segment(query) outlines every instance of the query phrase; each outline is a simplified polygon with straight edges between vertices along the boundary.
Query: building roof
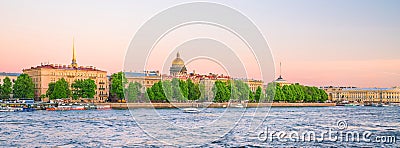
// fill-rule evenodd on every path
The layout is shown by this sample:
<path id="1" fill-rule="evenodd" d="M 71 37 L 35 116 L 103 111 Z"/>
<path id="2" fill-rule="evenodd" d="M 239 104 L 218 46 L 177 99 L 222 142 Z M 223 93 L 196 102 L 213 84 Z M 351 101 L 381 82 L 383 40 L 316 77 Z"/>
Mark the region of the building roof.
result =
<path id="1" fill-rule="evenodd" d="M 83 67 L 85 66 L 76 67 L 76 68 L 71 66 L 71 65 L 52 64 L 46 64 L 44 65 L 37 66 L 35 67 L 31 67 L 30 69 L 43 69 L 41 68 L 49 69 L 53 69 L 70 70 L 81 70 L 92 71 L 96 71 L 107 72 L 102 70 L 96 69 L 96 67 L 90 66 Z M 23 71 L 27 70 L 29 69 L 24 69 Z"/>
<path id="2" fill-rule="evenodd" d="M 277 82 L 286 82 L 286 80 L 285 80 L 280 76 L 274 81 Z"/>
<path id="3" fill-rule="evenodd" d="M 126 78 L 127 77 L 138 77 L 153 76 L 158 76 L 160 75 L 156 72 L 124 72 Z"/>
<path id="4" fill-rule="evenodd" d="M 357 91 L 357 90 L 360 91 L 383 91 L 392 90 L 396 88 L 344 88 L 342 90 L 352 91 L 350 90 Z"/>
<path id="5" fill-rule="evenodd" d="M 0 76 L 18 76 L 22 73 L 12 73 L 0 72 Z"/>

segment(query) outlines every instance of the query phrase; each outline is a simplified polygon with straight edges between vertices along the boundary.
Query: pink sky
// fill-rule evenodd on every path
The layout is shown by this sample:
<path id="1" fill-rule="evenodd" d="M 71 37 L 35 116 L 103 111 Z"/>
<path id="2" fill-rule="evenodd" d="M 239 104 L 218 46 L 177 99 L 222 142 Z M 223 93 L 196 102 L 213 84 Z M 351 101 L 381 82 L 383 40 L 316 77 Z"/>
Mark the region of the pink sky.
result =
<path id="1" fill-rule="evenodd" d="M 241 2 L 220 1 L 239 10 L 244 13 L 258 25 L 268 42 L 274 57 L 277 72 L 279 72 L 279 62 L 283 63 L 283 77 L 290 82 L 297 82 L 308 85 L 324 86 L 328 85 L 341 86 L 374 87 L 385 87 L 400 86 L 400 41 L 400 21 L 396 19 L 400 15 L 400 11 L 393 6 L 383 4 L 347 5 L 339 13 L 336 7 L 327 7 L 322 8 L 312 5 L 298 4 L 294 5 L 278 2 L 245 3 Z M 43 62 L 48 62 L 56 64 L 70 64 L 72 53 L 72 37 L 75 36 L 75 43 L 78 64 L 85 66 L 92 65 L 103 70 L 107 70 L 109 74 L 122 70 L 125 54 L 131 39 L 138 28 L 149 18 L 162 10 L 180 2 L 179 1 L 161 2 L 120 2 L 102 1 L 79 3 L 71 3 L 67 1 L 43 1 L 39 4 L 35 1 L 6 1 L 0 1 L 0 51 L 0 72 L 22 72 L 22 69 L 39 65 Z M 205 73 L 207 65 L 190 64 L 190 69 Z M 337 5 L 344 6 L 337 1 L 333 6 Z M 373 5 L 374 11 L 369 11 Z"/>

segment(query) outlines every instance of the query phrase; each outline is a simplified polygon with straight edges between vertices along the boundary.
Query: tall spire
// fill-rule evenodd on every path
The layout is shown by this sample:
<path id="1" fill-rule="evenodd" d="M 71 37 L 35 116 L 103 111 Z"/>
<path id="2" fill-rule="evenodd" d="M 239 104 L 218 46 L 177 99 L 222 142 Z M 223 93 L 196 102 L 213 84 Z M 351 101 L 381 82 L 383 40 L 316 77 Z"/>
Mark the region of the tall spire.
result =
<path id="1" fill-rule="evenodd" d="M 280 61 L 280 72 L 278 80 L 283 80 L 282 75 L 282 65 Z"/>
<path id="2" fill-rule="evenodd" d="M 282 74 L 282 65 L 280 61 L 280 78 Z"/>
<path id="3" fill-rule="evenodd" d="M 79 67 L 78 66 L 76 61 L 76 57 L 74 43 L 74 36 L 73 38 L 73 42 L 72 46 L 73 54 L 71 66 L 75 68 Z"/>
<path id="4" fill-rule="evenodd" d="M 178 50 L 177 54 L 177 58 L 180 58 L 180 55 Z"/>

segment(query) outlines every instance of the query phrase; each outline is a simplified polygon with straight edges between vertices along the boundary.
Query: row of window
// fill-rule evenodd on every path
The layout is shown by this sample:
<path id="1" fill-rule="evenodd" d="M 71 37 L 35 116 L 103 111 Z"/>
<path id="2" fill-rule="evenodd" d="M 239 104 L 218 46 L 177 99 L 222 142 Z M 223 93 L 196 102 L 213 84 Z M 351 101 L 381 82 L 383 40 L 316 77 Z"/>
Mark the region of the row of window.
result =
<path id="1" fill-rule="evenodd" d="M 372 98 L 370 99 L 375 98 L 379 98 L 382 96 L 378 94 L 371 95 L 355 94 L 346 95 L 342 94 L 340 95 L 333 95 L 333 97 L 337 98 L 341 97 L 339 98 Z M 382 98 L 392 99 L 393 98 L 400 98 L 400 94 L 396 93 L 398 94 L 384 94 L 383 93 Z"/>
<path id="2" fill-rule="evenodd" d="M 85 76 L 90 77 L 104 77 L 104 74 L 99 74 L 85 73 L 81 73 L 65 72 L 66 73 L 61 72 L 55 73 L 57 72 L 51 72 L 51 75 L 54 76 L 80 76 L 87 77 Z"/>
<path id="3" fill-rule="evenodd" d="M 73 82 L 76 80 L 85 80 L 81 78 L 80 79 L 66 78 L 66 81 L 71 84 Z M 56 78 L 52 77 L 51 79 L 50 77 L 50 82 L 57 82 L 55 81 L 62 79 L 60 78 Z M 99 84 L 105 84 L 103 80 L 99 80 Z M 95 80 L 95 83 L 97 83 L 97 80 Z M 38 81 L 33 81 L 36 82 L 40 82 Z"/>
<path id="4" fill-rule="evenodd" d="M 38 78 L 32 78 L 32 81 L 35 82 L 39 82 L 41 80 L 40 77 Z"/>
<path id="5" fill-rule="evenodd" d="M 146 84 L 150 84 L 153 85 L 153 84 L 158 82 L 159 80 L 155 81 L 146 81 Z M 141 84 L 144 84 L 144 82 L 142 79 L 141 81 L 137 80 L 130 81 L 133 83 L 137 82 Z"/>
<path id="6" fill-rule="evenodd" d="M 99 94 L 98 93 L 98 91 L 95 91 L 96 96 L 97 95 L 104 95 L 106 96 L 109 94 L 103 91 L 99 91 Z M 35 94 L 39 94 L 39 89 L 35 89 Z"/>

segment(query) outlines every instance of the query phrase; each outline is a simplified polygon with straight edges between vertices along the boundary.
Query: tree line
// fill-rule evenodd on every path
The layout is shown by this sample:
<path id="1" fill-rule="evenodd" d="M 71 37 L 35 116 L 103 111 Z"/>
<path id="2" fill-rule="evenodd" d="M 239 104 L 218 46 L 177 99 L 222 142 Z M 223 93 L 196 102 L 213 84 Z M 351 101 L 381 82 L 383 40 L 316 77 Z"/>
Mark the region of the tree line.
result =
<path id="1" fill-rule="evenodd" d="M 201 94 L 200 87 L 201 84 L 194 83 L 191 79 L 184 80 L 176 79 L 178 78 L 174 78 L 171 80 L 160 81 L 156 83 L 151 87 L 146 89 L 146 94 L 148 94 L 144 97 L 148 97 L 149 100 L 153 102 L 184 102 L 197 100 L 200 101 Z"/>
<path id="2" fill-rule="evenodd" d="M 265 94 L 263 94 L 261 87 L 258 87 L 256 91 L 252 92 L 249 87 L 244 81 L 240 80 L 229 80 L 226 82 L 217 80 L 214 84 L 211 90 L 214 94 L 212 98 L 209 98 L 210 96 L 205 95 L 207 90 L 205 84 L 193 82 L 191 79 L 183 80 L 175 78 L 171 80 L 159 81 L 147 89 L 142 93 L 143 88 L 141 84 L 137 82 L 129 82 L 128 84 L 124 83 L 127 80 L 114 80 L 123 85 L 115 86 L 109 91 L 116 96 L 120 96 L 122 100 L 125 96 L 128 100 L 128 102 L 141 102 L 149 100 L 152 102 L 180 102 L 195 101 L 206 102 L 210 101 L 217 102 L 240 101 L 248 100 L 250 102 L 258 102 L 260 99 L 265 98 Z M 123 74 L 117 74 L 113 77 L 123 79 Z M 120 87 L 128 85 L 126 87 Z M 125 88 L 125 91 L 121 90 Z"/>
<path id="3" fill-rule="evenodd" d="M 146 89 L 138 82 L 128 82 L 123 73 L 123 72 L 112 74 L 111 78 L 110 97 L 114 97 L 123 100 L 126 98 L 132 102 L 138 102 L 148 100 L 155 102 L 165 102 L 174 101 L 172 102 L 203 101 L 223 102 L 234 101 L 263 102 L 267 101 L 282 102 L 324 102 L 329 98 L 324 90 L 310 86 L 304 86 L 297 83 L 295 84 L 281 86 L 276 83 L 269 83 L 264 91 L 261 87 L 257 88 L 255 92 L 251 91 L 249 85 L 242 80 L 233 80 L 223 81 L 217 80 L 212 87 L 212 99 L 207 94 L 206 86 L 201 83 L 194 83 L 191 79 L 183 80 L 175 78 L 170 80 L 156 82 L 152 87 Z M 94 81 L 90 79 L 80 80 L 76 80 L 70 85 L 63 77 L 57 81 L 49 83 L 47 92 L 39 97 L 43 98 L 47 97 L 50 99 L 73 98 L 73 99 L 84 98 L 95 98 L 97 86 Z M 14 98 L 34 98 L 34 84 L 31 78 L 26 74 L 21 74 L 15 81 L 13 86 L 10 78 L 6 77 L 3 81 L 3 85 L 0 85 L 0 99 L 9 99 L 11 93 Z"/>
<path id="4" fill-rule="evenodd" d="M 22 75 L 18 76 L 16 80 L 14 82 L 14 86 L 12 83 L 9 77 L 5 77 L 5 78 L 3 81 L 3 85 L 0 85 L 0 98 L 3 99 L 8 99 L 12 96 L 9 95 L 13 94 L 13 98 L 33 98 L 34 96 L 34 84 L 31 78 L 26 74 L 20 74 Z"/>
<path id="5" fill-rule="evenodd" d="M 44 97 L 48 97 L 50 100 L 55 99 L 71 98 L 77 100 L 75 99 L 84 98 L 95 98 L 97 86 L 94 80 L 90 79 L 83 79 L 85 80 L 79 79 L 77 79 L 70 85 L 63 77 L 55 82 L 50 82 L 48 85 L 48 89 L 46 92 L 45 96 L 41 96 Z"/>
<path id="6" fill-rule="evenodd" d="M 269 83 L 266 89 L 266 96 L 268 100 L 272 100 L 275 102 L 288 102 L 292 103 L 301 102 L 324 102 L 328 100 L 328 96 L 325 91 L 316 87 L 312 86 L 306 86 L 298 84 L 299 83 L 288 85 L 280 86 L 279 84 L 273 83 Z"/>
<path id="7" fill-rule="evenodd" d="M 56 99 L 71 98 L 75 99 L 82 98 L 94 98 L 96 91 L 97 87 L 94 80 L 89 79 L 81 80 L 76 80 L 70 85 L 63 77 L 55 82 L 48 83 L 48 89 L 45 94 L 40 95 L 40 98 L 48 97 L 50 99 Z M 3 85 L 0 85 L 0 99 L 8 99 L 11 97 L 10 94 L 13 94 L 13 98 L 34 98 L 35 94 L 34 88 L 34 84 L 31 78 L 26 74 L 22 74 L 18 76 L 13 85 L 10 78 L 6 77 L 3 81 Z"/>
<path id="8" fill-rule="evenodd" d="M 219 102 L 226 102 L 233 101 L 237 102 L 244 101 L 256 103 L 257 102 L 287 102 L 291 103 L 302 102 L 324 102 L 329 98 L 325 92 L 325 91 L 316 87 L 300 85 L 299 83 L 281 86 L 278 84 L 273 82 L 268 84 L 266 89 L 264 90 L 260 86 L 253 92 L 245 81 L 241 80 L 232 80 L 224 81 L 216 80 L 211 90 L 213 94 L 212 98 L 208 98 L 209 96 L 205 95 L 207 90 L 205 90 L 205 85 L 201 83 L 194 83 L 191 79 L 183 80 L 175 78 L 171 80 L 160 81 L 156 83 L 151 87 L 147 88 L 143 93 L 144 88 L 139 82 L 127 82 L 126 77 L 125 79 L 122 73 L 111 76 L 117 81 L 116 86 L 113 80 L 110 92 L 121 99 L 127 98 L 129 102 L 141 102 L 149 99 L 152 102 L 177 102 L 198 101 L 202 102 L 206 101 Z"/>

